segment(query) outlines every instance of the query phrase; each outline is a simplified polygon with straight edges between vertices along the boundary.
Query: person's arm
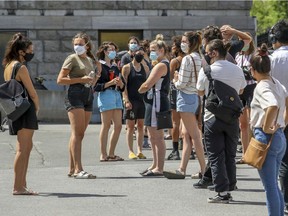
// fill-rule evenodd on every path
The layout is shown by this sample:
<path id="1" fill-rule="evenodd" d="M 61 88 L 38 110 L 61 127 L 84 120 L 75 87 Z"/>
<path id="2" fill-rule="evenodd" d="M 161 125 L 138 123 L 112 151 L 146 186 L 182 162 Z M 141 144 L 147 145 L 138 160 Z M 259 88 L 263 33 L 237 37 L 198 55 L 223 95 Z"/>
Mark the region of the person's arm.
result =
<path id="1" fill-rule="evenodd" d="M 194 74 L 194 67 L 193 62 L 189 64 L 189 62 L 188 58 L 190 58 L 188 54 L 187 56 L 182 59 L 181 67 L 180 68 L 179 73 L 175 72 L 174 75 L 173 83 L 174 83 L 176 88 L 178 89 L 182 89 L 185 88 L 190 79 L 191 75 L 191 73 Z"/>
<path id="2" fill-rule="evenodd" d="M 39 100 L 38 95 L 34 87 L 29 74 L 27 67 L 24 65 L 22 65 L 19 70 L 17 74 L 17 78 L 20 79 L 20 80 L 23 84 L 28 93 L 29 96 L 33 102 L 35 106 L 36 113 L 38 116 L 39 108 L 40 110 L 39 104 Z"/>
<path id="3" fill-rule="evenodd" d="M 248 44 L 252 41 L 252 37 L 246 33 L 231 27 L 227 25 L 228 26 L 224 26 L 226 27 L 220 31 L 227 33 L 227 34 L 231 34 L 238 35 L 236 36 L 240 39 L 238 40 L 243 40 L 244 42 L 244 47 L 250 45 Z"/>
<path id="4" fill-rule="evenodd" d="M 173 80 L 174 76 L 174 72 L 175 74 L 177 67 L 178 69 L 179 64 L 178 66 L 179 63 L 175 58 L 171 60 L 170 65 L 170 80 Z"/>
<path id="5" fill-rule="evenodd" d="M 124 105 L 127 110 L 132 109 L 132 104 L 130 102 L 127 89 L 127 85 L 126 85 L 124 90 L 123 93 L 123 99 Z M 122 71 L 122 76 L 126 83 L 128 83 L 128 77 L 130 73 L 130 64 L 127 64 L 123 66 Z"/>
<path id="6" fill-rule="evenodd" d="M 265 133 L 271 134 L 275 132 L 279 127 L 279 125 L 277 125 L 276 119 L 278 111 L 278 107 L 276 106 L 269 106 L 271 107 L 267 107 L 267 109 L 265 111 L 265 115 L 263 124 L 262 128 Z"/>
<path id="7" fill-rule="evenodd" d="M 166 75 L 167 71 L 167 66 L 163 63 L 158 63 L 158 64 L 154 66 L 147 80 L 142 84 L 138 90 L 138 92 L 142 94 L 146 92 L 153 87 L 156 83 L 161 77 Z"/>
<path id="8" fill-rule="evenodd" d="M 70 70 L 63 67 L 59 73 L 57 80 L 57 84 L 62 85 L 69 85 L 79 83 L 83 83 L 83 84 L 87 83 L 91 83 L 93 80 L 94 79 L 88 76 L 85 76 L 77 78 L 70 78 L 69 76 Z"/>
<path id="9" fill-rule="evenodd" d="M 287 96 L 285 102 L 286 108 L 284 114 L 285 125 L 287 126 L 288 122 L 288 98 Z"/>

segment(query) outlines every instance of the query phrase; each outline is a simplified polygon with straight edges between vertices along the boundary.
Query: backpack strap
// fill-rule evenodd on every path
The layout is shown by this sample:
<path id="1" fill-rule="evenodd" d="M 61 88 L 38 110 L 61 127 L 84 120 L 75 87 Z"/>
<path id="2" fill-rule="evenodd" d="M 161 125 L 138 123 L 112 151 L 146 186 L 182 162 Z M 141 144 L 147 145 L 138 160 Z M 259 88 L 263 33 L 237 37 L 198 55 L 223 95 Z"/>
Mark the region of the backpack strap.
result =
<path id="1" fill-rule="evenodd" d="M 211 66 L 209 65 L 208 65 L 204 66 L 203 70 L 204 68 L 204 73 L 207 77 L 209 81 L 212 81 L 213 79 L 211 75 Z"/>
<path id="2" fill-rule="evenodd" d="M 18 62 L 14 64 L 13 67 L 11 77 L 11 79 L 15 79 L 16 76 L 18 71 L 22 65 L 20 62 Z"/>

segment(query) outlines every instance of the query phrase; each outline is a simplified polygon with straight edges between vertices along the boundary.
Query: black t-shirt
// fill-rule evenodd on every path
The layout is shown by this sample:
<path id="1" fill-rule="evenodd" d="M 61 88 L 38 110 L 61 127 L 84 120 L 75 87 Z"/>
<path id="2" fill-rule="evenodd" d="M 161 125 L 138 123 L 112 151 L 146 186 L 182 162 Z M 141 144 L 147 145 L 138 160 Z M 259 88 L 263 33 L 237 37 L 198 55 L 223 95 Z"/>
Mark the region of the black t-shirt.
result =
<path id="1" fill-rule="evenodd" d="M 235 58 L 237 53 L 241 51 L 243 48 L 245 44 L 243 40 L 231 40 L 230 42 L 231 46 L 229 50 L 229 52 L 235 60 Z"/>

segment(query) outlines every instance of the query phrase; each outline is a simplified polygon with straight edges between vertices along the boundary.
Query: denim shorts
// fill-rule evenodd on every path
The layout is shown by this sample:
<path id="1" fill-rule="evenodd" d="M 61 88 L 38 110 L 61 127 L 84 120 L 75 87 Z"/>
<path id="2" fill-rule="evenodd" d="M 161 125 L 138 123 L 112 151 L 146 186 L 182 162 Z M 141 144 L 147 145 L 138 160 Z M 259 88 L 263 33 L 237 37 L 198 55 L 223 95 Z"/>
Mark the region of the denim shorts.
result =
<path id="1" fill-rule="evenodd" d="M 200 103 L 199 102 L 199 98 L 197 94 L 187 94 L 181 91 L 178 91 L 177 96 L 177 112 L 189 112 L 195 114 L 197 114 L 197 112 L 199 108 Z"/>
<path id="2" fill-rule="evenodd" d="M 98 101 L 97 99 L 99 111 L 102 112 L 115 109 L 123 109 L 123 105 L 121 95 L 119 91 L 111 89 L 107 89 L 102 92 L 99 92 L 98 95 Z"/>
<path id="3" fill-rule="evenodd" d="M 88 88 L 81 84 L 72 84 L 74 85 L 70 85 L 66 93 L 65 100 L 65 107 L 67 111 L 78 108 L 83 109 L 88 112 L 92 112 L 93 108 L 93 102 L 94 98 L 92 88 L 90 87 Z"/>

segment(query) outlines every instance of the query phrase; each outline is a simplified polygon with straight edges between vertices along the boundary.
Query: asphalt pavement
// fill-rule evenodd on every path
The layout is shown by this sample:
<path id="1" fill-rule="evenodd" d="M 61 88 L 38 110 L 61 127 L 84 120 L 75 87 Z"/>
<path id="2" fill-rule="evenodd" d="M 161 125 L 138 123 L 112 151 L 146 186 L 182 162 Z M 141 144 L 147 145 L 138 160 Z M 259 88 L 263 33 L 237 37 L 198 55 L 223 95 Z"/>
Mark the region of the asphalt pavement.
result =
<path id="1" fill-rule="evenodd" d="M 68 178 L 67 174 L 69 170 L 68 144 L 70 133 L 70 125 L 40 124 L 40 129 L 34 133 L 34 146 L 31 154 L 27 177 L 28 187 L 39 192 L 39 196 L 12 196 L 13 180 L 13 164 L 15 153 L 16 136 L 9 136 L 8 132 L 0 133 L 0 216 L 7 216 L 21 215 L 26 216 L 88 216 L 92 215 L 111 216 L 136 216 L 145 215 L 149 216 L 164 215 L 170 216 L 174 215 L 185 216 L 224 216 L 228 215 L 247 216 L 260 216 L 267 215 L 265 200 L 265 194 L 257 170 L 246 165 L 237 165 L 237 181 L 238 190 L 232 193 L 233 199 L 229 204 L 207 204 L 207 198 L 215 195 L 215 193 L 206 189 L 194 189 L 192 184 L 198 181 L 189 177 L 199 171 L 199 165 L 197 160 L 190 160 L 187 171 L 187 177 L 183 180 L 169 180 L 163 177 L 151 178 L 144 178 L 138 174 L 150 165 L 152 158 L 151 150 L 144 150 L 143 153 L 147 156 L 147 160 L 128 160 L 128 150 L 125 139 L 125 126 L 123 126 L 116 153 L 126 160 L 119 162 L 99 162 L 99 137 L 100 125 L 89 125 L 84 138 L 82 150 L 82 161 L 85 171 L 95 174 L 98 178 L 89 180 Z M 180 161 L 169 161 L 165 160 L 165 170 L 174 170 L 178 168 Z M 166 140 L 166 158 L 171 151 L 172 144 L 170 140 Z"/>

